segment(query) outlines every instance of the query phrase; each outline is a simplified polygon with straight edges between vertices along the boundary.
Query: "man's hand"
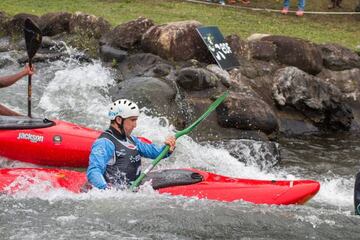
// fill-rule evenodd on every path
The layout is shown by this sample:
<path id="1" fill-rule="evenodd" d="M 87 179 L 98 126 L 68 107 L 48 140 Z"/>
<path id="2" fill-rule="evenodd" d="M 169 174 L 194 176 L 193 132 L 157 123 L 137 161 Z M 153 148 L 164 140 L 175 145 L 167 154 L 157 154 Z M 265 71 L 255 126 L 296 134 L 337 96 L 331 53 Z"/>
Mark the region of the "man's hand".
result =
<path id="1" fill-rule="evenodd" d="M 165 141 L 164 143 L 168 145 L 169 145 L 170 149 L 169 147 L 169 151 L 171 154 L 174 150 L 176 146 L 176 140 L 175 136 L 168 136 Z"/>
<path id="2" fill-rule="evenodd" d="M 31 69 L 30 66 L 27 64 L 26 64 L 22 72 L 23 74 L 23 76 L 31 75 L 33 74 L 35 70 L 35 69 L 33 65 Z"/>

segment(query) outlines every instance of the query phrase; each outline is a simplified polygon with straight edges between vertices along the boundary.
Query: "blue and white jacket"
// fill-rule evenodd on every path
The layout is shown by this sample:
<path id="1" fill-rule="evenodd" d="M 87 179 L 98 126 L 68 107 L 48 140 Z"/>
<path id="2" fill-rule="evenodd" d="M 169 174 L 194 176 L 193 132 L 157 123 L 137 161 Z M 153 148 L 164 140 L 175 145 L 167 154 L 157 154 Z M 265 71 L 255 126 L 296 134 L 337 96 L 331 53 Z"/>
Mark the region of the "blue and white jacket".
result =
<path id="1" fill-rule="evenodd" d="M 89 165 L 87 171 L 87 179 L 92 185 L 100 189 L 104 189 L 113 184 L 128 184 L 136 179 L 141 173 L 141 156 L 147 158 L 155 159 L 162 151 L 166 145 L 160 147 L 154 144 L 148 144 L 141 141 L 136 137 L 134 136 L 125 139 L 117 130 L 111 127 L 100 135 L 100 137 L 93 143 L 89 159 Z M 170 155 L 169 153 L 166 157 Z"/>

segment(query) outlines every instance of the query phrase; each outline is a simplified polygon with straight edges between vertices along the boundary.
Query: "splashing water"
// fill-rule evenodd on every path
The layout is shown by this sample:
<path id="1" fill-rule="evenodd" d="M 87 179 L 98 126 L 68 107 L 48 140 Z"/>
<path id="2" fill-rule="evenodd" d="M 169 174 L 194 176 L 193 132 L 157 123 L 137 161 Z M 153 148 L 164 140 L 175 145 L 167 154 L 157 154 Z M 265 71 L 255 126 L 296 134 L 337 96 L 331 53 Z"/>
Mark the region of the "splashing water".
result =
<path id="1" fill-rule="evenodd" d="M 173 155 L 159 164 L 156 169 L 183 168 L 193 167 L 232 177 L 262 179 L 313 179 L 321 182 L 321 189 L 317 196 L 305 206 L 278 207 L 272 206 L 255 206 L 244 202 L 224 203 L 188 198 L 160 195 L 150 187 L 143 187 L 137 195 L 127 191 L 103 191 L 94 189 L 88 193 L 76 194 L 60 189 L 51 189 L 47 183 L 40 183 L 11 197 L 1 196 L 0 222 L 15 218 L 14 227 L 0 228 L 6 238 L 19 239 L 24 236 L 35 239 L 45 238 L 50 231 L 53 237 L 65 239 L 76 236 L 80 239 L 92 237 L 116 239 L 116 238 L 147 239 L 151 238 L 170 239 L 215 238 L 260 239 L 265 236 L 269 239 L 326 239 L 329 233 L 336 238 L 341 238 L 343 229 L 355 233 L 346 236 L 348 240 L 357 235 L 358 221 L 352 215 L 354 173 L 358 155 L 347 155 L 349 164 L 354 164 L 348 170 L 341 168 L 325 172 L 324 168 L 328 169 L 337 165 L 327 159 L 344 158 L 341 150 L 327 154 L 327 145 L 306 140 L 285 139 L 280 145 L 284 157 L 279 165 L 275 167 L 258 164 L 257 160 L 267 158 L 270 153 L 261 148 L 261 144 L 256 142 L 233 142 L 243 161 L 231 153 L 226 142 L 221 145 L 198 143 L 188 136 L 184 136 L 177 140 L 177 148 Z M 102 66 L 100 62 L 81 64 L 71 58 L 67 60 L 36 64 L 37 72 L 34 78 L 34 111 L 37 116 L 44 116 L 68 121 L 98 129 L 106 129 L 109 123 L 106 116 L 107 107 L 111 100 L 108 90 L 115 83 L 112 76 L 112 70 Z M 161 144 L 167 136 L 173 134 L 176 130 L 165 117 L 152 117 L 143 108 L 133 134 L 151 139 L 154 143 Z M 26 81 L 19 81 L 14 85 L 1 91 L 1 102 L 19 112 L 26 113 Z M 33 165 L 11 161 L 0 158 L 0 167 L 33 167 Z M 0 69 L 0 75 L 10 74 L 19 69 L 20 65 L 14 64 Z M 359 141 L 346 139 L 342 142 L 335 139 L 331 146 L 343 145 L 347 154 L 349 141 L 357 145 Z M 33 228 L 28 227 L 25 216 L 31 221 L 41 223 Z M 9 53 L 0 53 L 0 58 L 6 57 L 12 61 L 15 54 Z M 151 162 L 144 158 L 143 162 L 146 166 Z M 24 182 L 24 179 L 19 179 L 18 183 Z"/>

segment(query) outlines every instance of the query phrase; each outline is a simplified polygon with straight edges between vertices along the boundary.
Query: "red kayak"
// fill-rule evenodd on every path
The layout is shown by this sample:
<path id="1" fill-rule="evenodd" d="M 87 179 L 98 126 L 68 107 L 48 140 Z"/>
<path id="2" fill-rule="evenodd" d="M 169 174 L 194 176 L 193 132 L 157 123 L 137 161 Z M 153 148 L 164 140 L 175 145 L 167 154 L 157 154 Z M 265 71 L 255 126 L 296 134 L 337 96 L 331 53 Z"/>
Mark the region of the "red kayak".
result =
<path id="1" fill-rule="evenodd" d="M 173 169 L 150 173 L 146 180 L 151 180 L 152 187 L 160 192 L 159 193 L 177 196 L 195 197 L 201 199 L 205 199 L 228 202 L 241 200 L 258 204 L 274 204 L 278 205 L 299 204 L 303 204 L 313 197 L 320 190 L 320 183 L 310 180 L 285 180 L 281 181 L 273 180 L 258 180 L 231 178 L 195 169 Z M 23 168 L 16 168 L 12 169 L 0 169 L 0 192 L 7 194 L 12 194 L 20 191 L 24 191 L 31 186 L 45 181 L 51 185 L 51 188 L 58 189 L 62 188 L 75 193 L 80 193 L 82 187 L 86 182 L 86 178 L 85 173 L 67 170 L 57 169 Z"/>
<path id="2" fill-rule="evenodd" d="M 41 165 L 56 166 L 81 167 L 87 167 L 88 164 L 89 154 L 93 143 L 102 132 L 79 126 L 68 122 L 57 120 L 52 121 L 45 119 L 41 119 L 22 117 L 14 117 L 0 116 L 0 156 L 15 160 Z"/>

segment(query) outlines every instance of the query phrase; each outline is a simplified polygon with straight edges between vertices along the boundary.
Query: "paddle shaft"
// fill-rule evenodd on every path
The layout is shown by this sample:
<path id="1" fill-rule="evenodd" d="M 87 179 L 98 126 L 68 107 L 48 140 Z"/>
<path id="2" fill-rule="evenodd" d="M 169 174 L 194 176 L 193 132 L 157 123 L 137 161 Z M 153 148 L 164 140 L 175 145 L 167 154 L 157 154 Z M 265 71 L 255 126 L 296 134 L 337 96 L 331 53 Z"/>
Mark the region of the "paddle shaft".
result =
<path id="1" fill-rule="evenodd" d="M 28 60 L 29 68 L 32 69 L 32 59 L 41 45 L 42 40 L 42 36 L 41 31 L 37 25 L 29 18 L 27 18 L 24 23 L 24 33 L 26 48 L 28 56 Z M 31 118 L 32 116 L 31 111 L 31 107 L 32 85 L 32 76 L 28 74 L 28 117 Z"/>
<path id="2" fill-rule="evenodd" d="M 222 96 L 219 97 L 216 101 L 212 103 L 205 113 L 196 120 L 195 122 L 185 129 L 176 133 L 175 136 L 176 139 L 190 132 L 201 122 L 213 111 L 214 111 L 227 96 L 229 92 L 225 92 Z M 163 159 L 168 152 L 170 147 L 167 145 L 155 160 L 153 160 L 152 164 L 147 168 L 141 174 L 131 185 L 131 189 L 134 190 L 139 186 L 141 182 L 148 173 Z"/>
<path id="3" fill-rule="evenodd" d="M 28 117 L 30 118 L 32 117 L 31 112 L 31 104 L 32 88 L 32 75 L 28 75 Z M 31 70 L 32 68 L 32 62 L 30 57 L 29 59 L 29 66 Z"/>

